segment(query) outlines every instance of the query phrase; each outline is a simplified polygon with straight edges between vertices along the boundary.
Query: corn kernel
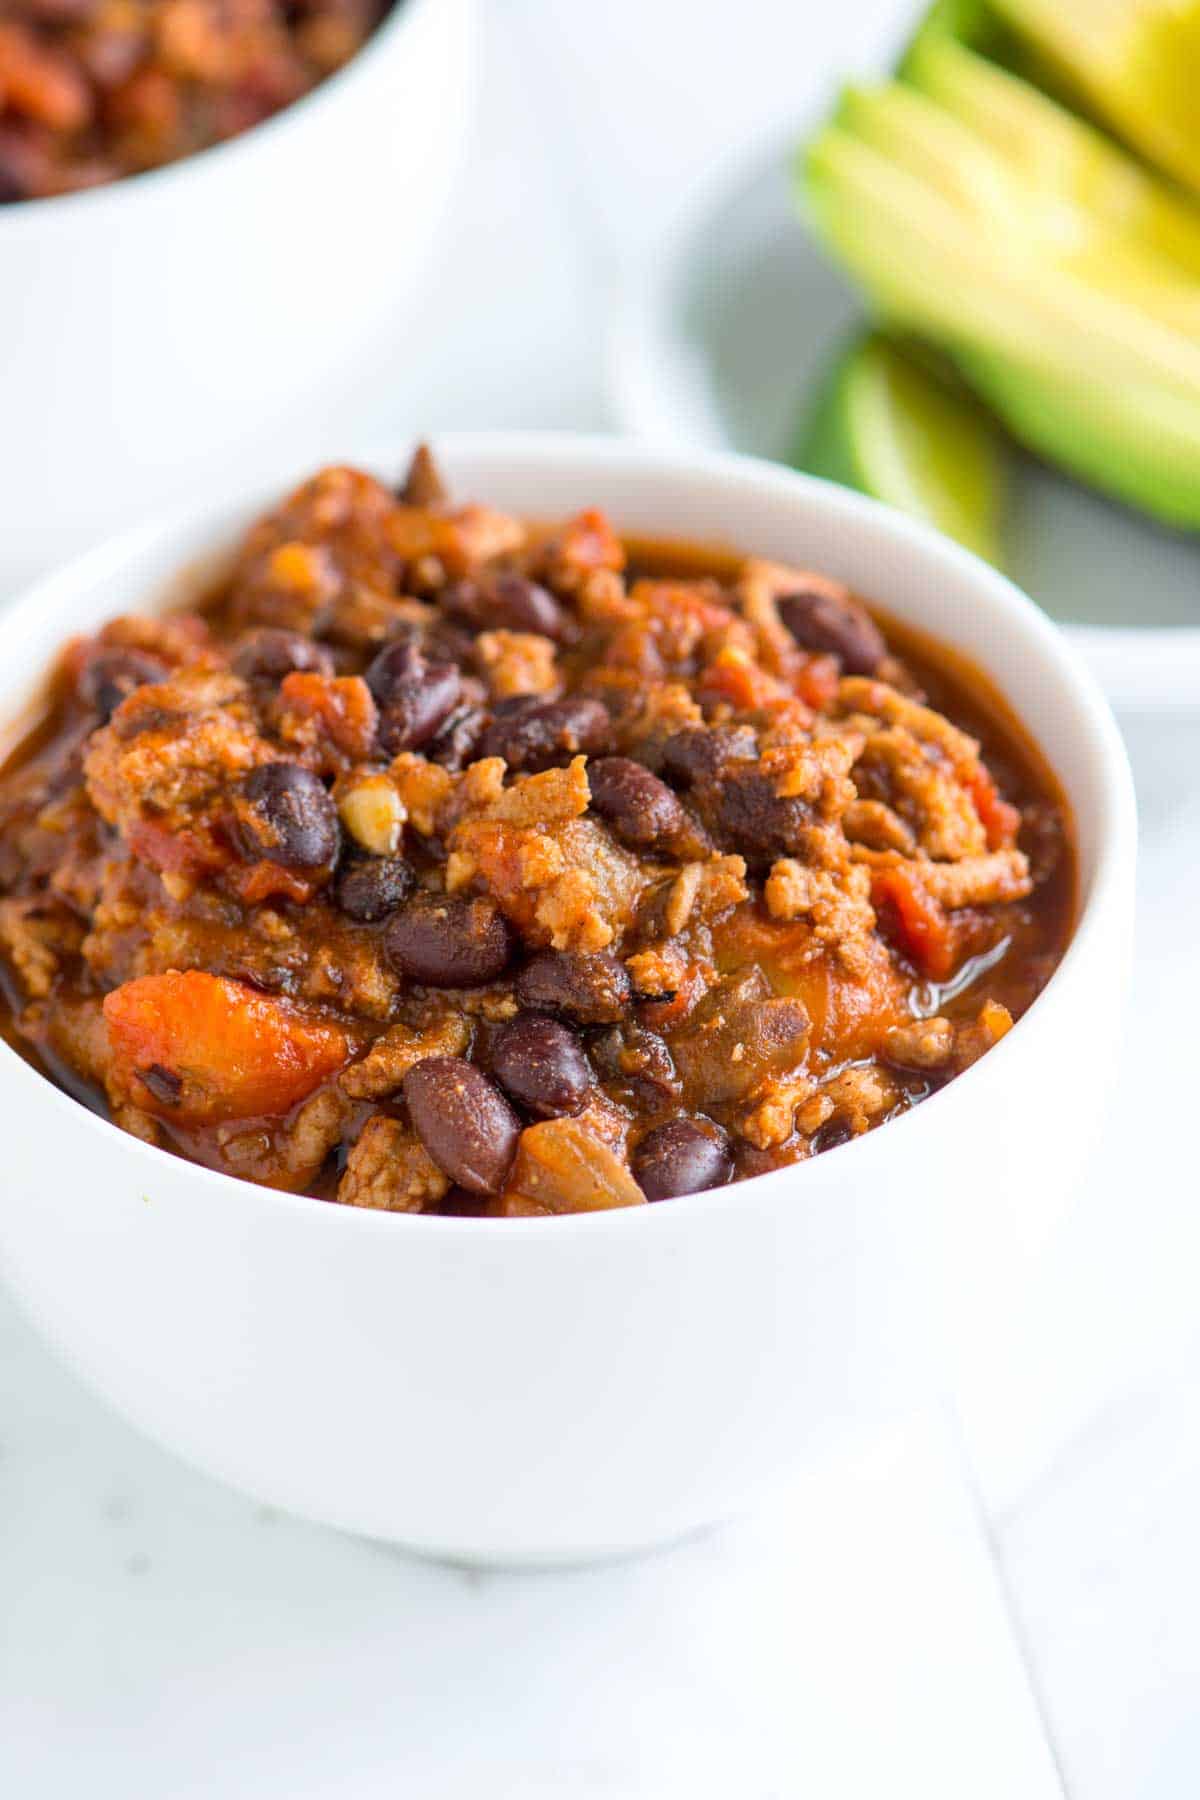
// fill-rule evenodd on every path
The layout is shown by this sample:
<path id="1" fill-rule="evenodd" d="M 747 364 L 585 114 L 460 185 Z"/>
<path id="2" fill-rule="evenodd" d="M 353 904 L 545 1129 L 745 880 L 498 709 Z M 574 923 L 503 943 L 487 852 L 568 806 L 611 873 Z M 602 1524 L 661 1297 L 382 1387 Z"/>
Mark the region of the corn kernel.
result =
<path id="1" fill-rule="evenodd" d="M 357 843 L 372 854 L 381 856 L 394 854 L 399 847 L 406 811 L 400 796 L 386 775 L 376 774 L 360 778 L 339 797 L 339 813 L 344 826 Z"/>

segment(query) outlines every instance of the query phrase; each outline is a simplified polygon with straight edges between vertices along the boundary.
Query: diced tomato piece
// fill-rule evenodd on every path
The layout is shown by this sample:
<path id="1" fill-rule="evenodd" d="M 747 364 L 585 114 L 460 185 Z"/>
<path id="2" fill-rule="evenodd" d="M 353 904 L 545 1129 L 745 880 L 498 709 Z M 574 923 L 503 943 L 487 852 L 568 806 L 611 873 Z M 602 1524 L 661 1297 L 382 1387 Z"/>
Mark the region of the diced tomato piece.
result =
<path id="1" fill-rule="evenodd" d="M 794 678 L 794 685 L 797 695 L 811 707 L 819 711 L 828 707 L 836 697 L 840 676 L 840 665 L 835 657 L 823 654 L 816 654 L 807 657 Z"/>
<path id="2" fill-rule="evenodd" d="M 688 621 L 698 633 L 725 633 L 740 623 L 732 608 L 715 600 L 710 590 L 703 583 L 678 579 L 642 578 L 635 581 L 629 591 L 629 598 L 645 616 L 676 626 L 681 619 Z"/>
<path id="3" fill-rule="evenodd" d="M 334 678 L 315 673 L 294 671 L 285 676 L 280 689 L 282 701 L 288 711 L 316 720 L 321 730 L 337 748 L 354 761 L 366 759 L 372 751 L 378 720 L 376 703 L 364 679 L 358 676 Z"/>
<path id="4" fill-rule="evenodd" d="M 559 559 L 584 572 L 591 572 L 602 569 L 621 571 L 627 562 L 624 548 L 603 510 L 592 508 L 582 512 L 567 524 L 562 533 L 557 546 Z"/>
<path id="5" fill-rule="evenodd" d="M 758 710 L 780 700 L 792 698 L 791 690 L 741 650 L 727 646 L 702 673 L 698 685 L 698 693 L 702 702 L 726 701 L 735 711 L 742 712 Z"/>
<path id="6" fill-rule="evenodd" d="M 263 860 L 247 865 L 234 862 L 225 873 L 225 884 L 246 905 L 256 905 L 270 898 L 282 898 L 301 904 L 308 902 L 318 890 L 320 882 L 311 877 L 268 860 Z"/>
<path id="7" fill-rule="evenodd" d="M 957 958 L 956 937 L 951 919 L 941 904 L 930 895 L 921 882 L 919 873 L 907 864 L 877 870 L 872 883 L 872 903 L 877 911 L 893 921 L 901 946 L 922 974 L 936 981 L 946 980 L 952 972 Z"/>
<path id="8" fill-rule="evenodd" d="M 136 1104 L 168 1120 L 194 1124 L 283 1114 L 342 1066 L 351 1049 L 341 1028 L 237 981 L 196 970 L 138 977 L 107 994 L 102 1006 L 115 1068 Z"/>
<path id="9" fill-rule="evenodd" d="M 1015 842 L 1021 823 L 1020 811 L 1001 797 L 993 777 L 981 762 L 966 783 L 980 821 L 986 831 L 989 850 L 1011 847 Z"/>
<path id="10" fill-rule="evenodd" d="M 224 867 L 230 859 L 230 851 L 203 828 L 182 827 L 174 831 L 152 819 L 143 817 L 136 820 L 126 833 L 130 852 L 141 861 L 158 870 L 192 879 L 204 876 Z"/>

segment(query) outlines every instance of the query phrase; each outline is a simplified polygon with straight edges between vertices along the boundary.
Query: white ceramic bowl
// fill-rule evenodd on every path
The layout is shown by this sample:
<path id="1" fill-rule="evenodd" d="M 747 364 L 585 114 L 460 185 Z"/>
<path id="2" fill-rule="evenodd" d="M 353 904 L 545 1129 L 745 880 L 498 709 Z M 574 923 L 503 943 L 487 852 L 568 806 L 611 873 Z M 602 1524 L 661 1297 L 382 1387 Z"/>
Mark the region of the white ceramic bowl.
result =
<path id="1" fill-rule="evenodd" d="M 810 1163 L 715 1192 L 625 1212 L 521 1222 L 390 1216 L 279 1194 L 206 1171 L 120 1134 L 0 1047 L 6 1130 L 0 1252 L 16 1291 L 80 1372 L 149 1435 L 268 1503 L 433 1553 L 501 1562 L 578 1560 L 649 1546 L 738 1511 L 833 1437 L 873 1419 L 927 1381 L 924 1328 L 948 1295 L 973 1308 L 1018 1248 L 1036 1246 L 1064 1200 L 1103 1103 L 1120 1020 L 1132 907 L 1136 823 L 1128 764 L 1105 701 L 1046 617 L 991 569 L 903 517 L 828 485 L 745 459 L 675 455 L 611 440 L 492 434 L 437 441 L 455 491 L 547 518 L 598 503 L 624 528 L 711 539 L 828 570 L 978 660 L 1010 696 L 1060 774 L 1078 820 L 1082 913 L 1070 950 L 1036 1005 L 983 1061 L 915 1111 Z M 41 583 L 0 619 L 0 717 L 16 715 L 60 642 L 132 604 L 153 605 L 173 576 L 230 543 L 255 506 L 138 530 Z M 374 465 L 397 469 L 401 450 Z"/>
<path id="2" fill-rule="evenodd" d="M 475 74 L 474 0 L 402 0 L 355 57 L 311 94 L 236 139 L 163 168 L 83 193 L 0 207 L 0 513 L 6 569 L 32 569 L 49 541 L 73 549 L 198 491 L 271 465 L 269 447 L 286 441 L 302 452 L 305 432 L 318 428 L 336 376 L 369 352 L 376 336 L 416 296 L 465 145 Z"/>

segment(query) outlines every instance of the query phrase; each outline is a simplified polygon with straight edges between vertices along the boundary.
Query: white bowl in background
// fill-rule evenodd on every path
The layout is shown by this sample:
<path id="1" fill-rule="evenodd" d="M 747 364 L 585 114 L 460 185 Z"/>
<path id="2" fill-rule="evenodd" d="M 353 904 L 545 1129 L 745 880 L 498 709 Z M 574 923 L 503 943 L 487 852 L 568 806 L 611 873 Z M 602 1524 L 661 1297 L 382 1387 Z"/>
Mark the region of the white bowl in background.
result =
<path id="1" fill-rule="evenodd" d="M 1067 955 L 1033 1008 L 984 1060 L 914 1111 L 810 1162 L 723 1189 L 630 1211 L 549 1219 L 490 1220 L 388 1215 L 282 1194 L 213 1173 L 121 1134 L 0 1045 L 6 1133 L 0 1260 L 31 1313 L 84 1377 L 149 1435 L 269 1504 L 429 1552 L 482 1561 L 574 1561 L 649 1547 L 740 1510 L 835 1438 L 929 1392 L 926 1325 L 948 1306 L 976 1314 L 1003 1291 L 1004 1270 L 1035 1252 L 1064 1206 L 1105 1099 L 1120 1022 L 1131 923 L 1136 826 L 1130 772 L 1113 720 L 1095 684 L 1044 615 L 998 574 L 930 531 L 853 494 L 763 463 L 567 436 L 487 434 L 439 439 L 435 447 L 456 492 L 547 519 L 598 504 L 623 528 L 717 541 L 827 570 L 977 660 L 1008 695 L 1061 777 L 1078 822 L 1081 916 Z M 0 717 L 19 713 L 63 640 L 130 606 L 159 604 L 177 571 L 213 559 L 263 502 L 151 526 L 108 544 L 36 586 L 0 618 Z M 374 467 L 397 470 L 400 449 Z"/>
<path id="2" fill-rule="evenodd" d="M 351 61 L 308 95 L 237 138 L 164 167 L 85 192 L 0 207 L 0 539 L 6 570 L 32 569 L 57 542 L 60 556 L 193 494 L 270 465 L 275 444 L 289 442 L 302 454 L 340 375 L 369 353 L 381 328 L 416 298 L 465 148 L 476 77 L 475 0 L 401 0 Z"/>
<path id="3" fill-rule="evenodd" d="M 790 174 L 794 150 L 805 131 L 801 122 L 790 133 L 706 174 L 648 257 L 630 271 L 614 315 L 609 339 L 608 374 L 612 411 L 623 429 L 647 441 L 694 449 L 729 449 L 786 461 L 796 442 L 814 390 L 842 343 L 863 324 L 863 304 L 806 232 L 796 212 Z M 1004 536 L 1009 573 L 1060 622 L 1120 712 L 1181 716 L 1200 713 L 1200 541 L 1120 507 L 1015 449 Z"/>

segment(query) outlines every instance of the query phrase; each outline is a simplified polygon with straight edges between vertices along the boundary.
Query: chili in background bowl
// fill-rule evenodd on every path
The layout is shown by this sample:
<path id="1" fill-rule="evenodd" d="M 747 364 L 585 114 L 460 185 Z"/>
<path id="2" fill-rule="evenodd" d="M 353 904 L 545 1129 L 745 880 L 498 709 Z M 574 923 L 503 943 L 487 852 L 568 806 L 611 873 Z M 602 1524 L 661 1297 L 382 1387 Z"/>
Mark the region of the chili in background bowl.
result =
<path id="1" fill-rule="evenodd" d="M 48 541 L 72 553 L 91 540 L 238 475 L 270 473 L 278 442 L 318 444 L 339 375 L 377 348 L 378 336 L 417 297 L 465 151 L 476 84 L 475 0 L 398 0 L 351 60 L 300 98 L 242 133 L 166 165 L 91 189 L 0 206 L 0 498 L 6 570 L 33 570 Z"/>
<path id="2" fill-rule="evenodd" d="M 839 489 L 737 458 L 689 458 L 600 440 L 496 435 L 437 442 L 454 491 L 546 520 L 598 503 L 630 534 L 699 538 L 827 571 L 975 662 L 1006 695 L 1059 776 L 1075 816 L 1080 870 L 1080 921 L 1061 965 L 1025 1017 L 977 1064 L 914 1110 L 816 1159 L 707 1193 L 622 1213 L 547 1219 L 396 1218 L 280 1194 L 201 1169 L 130 1139 L 81 1108 L 6 1049 L 1 1060 L 14 1120 L 0 1247 L 18 1293 L 79 1369 L 135 1422 L 195 1462 L 276 1505 L 434 1553 L 494 1561 L 575 1560 L 645 1547 L 737 1511 L 832 1436 L 865 1424 L 932 1381 L 925 1325 L 954 1307 L 976 1313 L 1044 1239 L 1065 1202 L 1107 1089 L 1119 1027 L 1132 904 L 1134 814 L 1128 765 L 1105 704 L 1044 616 L 995 573 L 922 528 Z M 133 533 L 40 585 L 0 623 L 12 718 L 66 637 L 177 584 L 177 572 L 221 552 L 257 508 L 238 507 Z M 398 469 L 403 452 L 367 464 Z"/>
<path id="3" fill-rule="evenodd" d="M 176 161 L 238 135 L 295 102 L 356 55 L 390 8 L 391 0 L 163 0 L 7 0 L 0 18 L 0 206 L 81 191 Z"/>

